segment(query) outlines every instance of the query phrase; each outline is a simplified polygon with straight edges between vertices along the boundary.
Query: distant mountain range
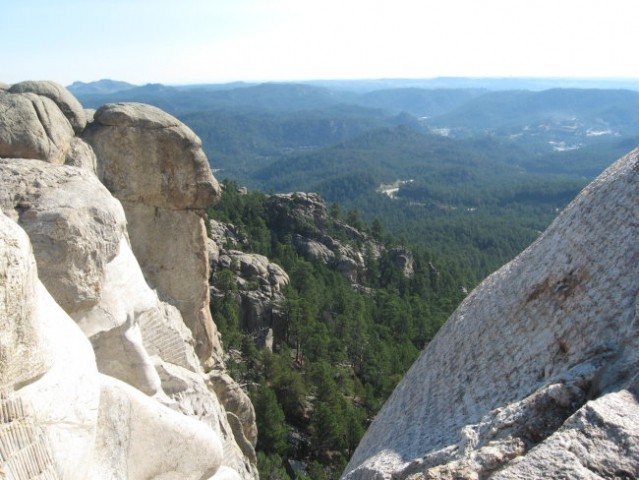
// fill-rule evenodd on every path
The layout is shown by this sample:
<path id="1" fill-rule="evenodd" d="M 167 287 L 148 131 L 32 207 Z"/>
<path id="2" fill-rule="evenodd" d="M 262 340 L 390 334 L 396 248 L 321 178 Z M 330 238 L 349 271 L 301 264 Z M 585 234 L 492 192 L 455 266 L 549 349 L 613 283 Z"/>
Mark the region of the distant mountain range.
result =
<path id="1" fill-rule="evenodd" d="M 639 79 L 615 78 L 595 78 L 527 77 L 513 78 L 485 77 L 437 77 L 429 79 L 378 79 L 356 80 L 318 80 L 291 82 L 282 83 L 294 83 L 327 88 L 333 90 L 363 93 L 380 90 L 407 88 L 432 89 L 479 89 L 496 91 L 503 90 L 525 90 L 538 91 L 556 88 L 618 89 L 639 90 Z M 67 87 L 75 95 L 114 93 L 141 86 L 121 81 L 104 79 L 87 83 L 77 81 Z M 194 84 L 174 86 L 178 89 L 226 90 L 238 88 L 256 86 L 255 82 L 232 82 L 228 83 Z"/>
<path id="2" fill-rule="evenodd" d="M 101 80 L 87 83 L 79 81 L 77 81 L 66 87 L 75 95 L 94 95 L 101 94 L 106 95 L 125 90 L 135 88 L 135 85 L 122 81 L 118 81 L 107 79 L 103 79 Z"/>
<path id="3" fill-rule="evenodd" d="M 359 209 L 365 218 L 379 217 L 390 231 L 405 234 L 407 238 L 456 259 L 463 249 L 483 276 L 522 249 L 584 185 L 617 158 L 639 145 L 639 83 L 630 81 L 553 79 L 439 79 L 425 80 L 384 80 L 167 86 L 158 83 L 139 86 L 106 80 L 90 84 L 75 83 L 69 88 L 87 108 L 113 102 L 132 101 L 152 104 L 180 118 L 202 139 L 204 149 L 218 179 L 230 179 L 250 188 L 267 192 L 317 191 L 328 201 Z M 384 185 L 393 185 L 393 198 L 379 193 Z"/>

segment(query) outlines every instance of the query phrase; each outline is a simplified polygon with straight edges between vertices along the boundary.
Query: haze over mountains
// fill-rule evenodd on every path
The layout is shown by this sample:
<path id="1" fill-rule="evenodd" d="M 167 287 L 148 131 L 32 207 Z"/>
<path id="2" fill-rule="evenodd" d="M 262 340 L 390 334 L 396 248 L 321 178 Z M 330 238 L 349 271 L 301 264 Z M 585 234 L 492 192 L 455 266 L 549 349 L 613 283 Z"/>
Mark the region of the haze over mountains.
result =
<path id="1" fill-rule="evenodd" d="M 226 84 L 171 86 L 156 84 L 137 86 L 124 82 L 105 80 L 89 83 L 76 82 L 68 88 L 89 108 L 106 102 L 135 101 L 150 103 L 164 109 L 193 125 L 214 158 L 216 168 L 225 168 L 226 155 L 251 154 L 258 159 L 331 145 L 373 129 L 404 124 L 420 129 L 421 133 L 432 133 L 455 137 L 489 135 L 534 147 L 541 153 L 572 150 L 615 138 L 635 135 L 639 122 L 639 82 L 619 80 L 506 79 L 441 78 L 428 80 L 319 81 L 302 83 Z M 208 136 L 216 142 L 206 145 Z"/>
<path id="2" fill-rule="evenodd" d="M 359 210 L 368 222 L 377 216 L 388 230 L 456 258 L 466 258 L 472 264 L 485 264 L 473 281 L 477 281 L 528 245 L 557 213 L 583 186 L 611 163 L 639 143 L 639 82 L 620 80 L 439 78 L 423 80 L 367 80 L 253 84 L 243 83 L 171 86 L 156 84 L 139 86 L 107 80 L 86 84 L 77 82 L 69 87 L 87 108 L 110 102 L 135 101 L 153 104 L 177 116 L 198 134 L 216 175 L 262 191 L 316 191 L 328 201 Z M 397 185 L 392 198 L 379 193 L 384 185 Z"/>

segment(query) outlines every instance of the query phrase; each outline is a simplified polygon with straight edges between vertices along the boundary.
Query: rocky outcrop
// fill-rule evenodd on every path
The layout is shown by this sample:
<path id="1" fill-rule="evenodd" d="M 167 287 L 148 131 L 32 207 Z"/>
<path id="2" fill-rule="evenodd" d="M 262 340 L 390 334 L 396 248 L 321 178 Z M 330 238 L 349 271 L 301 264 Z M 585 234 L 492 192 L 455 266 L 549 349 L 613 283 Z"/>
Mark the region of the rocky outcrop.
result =
<path id="1" fill-rule="evenodd" d="M 85 171 L 63 166 L 53 165 L 38 160 L 7 159 L 0 161 L 0 177 L 2 181 L 0 204 L 5 212 L 19 222 L 29 235 L 34 249 L 42 281 L 58 303 L 70 314 L 93 307 L 97 304 L 102 293 L 102 283 L 106 266 L 118 253 L 121 239 L 126 233 L 126 219 L 121 206 L 95 176 Z"/>
<path id="2" fill-rule="evenodd" d="M 422 353 L 373 422 L 343 474 L 349 479 L 428 479 L 639 478 L 639 405 L 637 401 L 639 356 L 639 250 L 636 239 L 639 234 L 639 149 L 615 163 L 590 185 L 566 209 L 532 246 L 481 284 L 465 300 Z"/>
<path id="3" fill-rule="evenodd" d="M 102 156 L 96 156 L 92 147 L 70 131 L 68 142 L 58 150 L 35 147 L 39 129 L 71 128 L 68 118 L 77 110 L 62 88 L 46 81 L 14 85 L 9 93 L 0 92 L 0 103 L 6 99 L 0 129 L 0 219 L 0 316 L 6 320 L 0 338 L 0 472 L 13 479 L 82 479 L 227 478 L 256 479 L 255 453 L 241 428 L 236 428 L 237 411 L 226 412 L 193 350 L 203 330 L 186 328 L 184 310 L 197 318 L 198 312 L 209 311 L 207 285 L 201 293 L 202 276 L 208 281 L 208 261 L 205 246 L 203 222 L 197 211 L 217 185 L 210 175 L 196 173 L 204 167 L 187 156 L 184 170 L 177 158 L 169 173 L 194 189 L 176 201 L 177 209 L 160 206 L 156 218 L 171 232 L 184 228 L 191 230 L 177 240 L 180 247 L 193 248 L 181 257 L 176 247 L 166 250 L 167 262 L 152 253 L 145 257 L 144 270 L 133 252 L 136 245 L 143 250 L 143 232 L 159 233 L 159 226 L 135 213 L 146 204 L 131 202 L 129 212 L 94 175 L 108 147 L 101 142 Z M 169 134 L 145 145 L 161 157 L 164 148 L 178 156 L 175 138 Z M 25 101 L 31 105 L 45 105 L 50 115 L 31 124 L 22 117 Z M 153 272 L 170 269 L 167 291 L 173 295 L 152 288 L 147 282 Z M 181 136 L 182 152 L 201 152 L 198 141 L 188 132 Z M 190 288 L 196 295 L 187 308 L 175 299 Z M 151 238 L 160 248 L 175 237 L 164 232 L 165 244 Z M 202 345 L 218 337 L 205 330 Z M 181 260 L 189 275 L 181 276 L 176 267 Z M 154 172 L 139 170 L 140 183 Z M 135 146 L 135 126 L 127 139 Z M 19 158 L 26 152 L 35 154 L 31 159 Z M 79 120 L 74 125 L 80 132 L 83 123 Z M 195 210 L 182 207 L 189 201 Z"/>
<path id="4" fill-rule="evenodd" d="M 222 403 L 227 411 L 227 415 L 231 414 L 237 418 L 241 426 L 243 436 L 250 444 L 254 448 L 257 442 L 257 430 L 255 422 L 256 421 L 254 408 L 248 396 L 230 376 L 223 372 L 217 371 L 212 371 L 208 378 L 218 398 Z"/>
<path id="5" fill-rule="evenodd" d="M 277 264 L 270 262 L 268 258 L 262 255 L 249 253 L 226 247 L 233 246 L 242 247 L 242 233 L 232 225 L 219 222 L 211 221 L 211 240 L 209 247 L 212 274 L 211 283 L 211 295 L 213 299 L 218 298 L 228 293 L 221 290 L 217 281 L 219 273 L 226 270 L 232 272 L 237 292 L 237 302 L 240 309 L 240 319 L 242 328 L 246 331 L 257 333 L 273 328 L 277 329 L 281 319 L 281 306 L 285 300 L 283 290 L 289 283 L 289 278 L 286 272 Z"/>
<path id="6" fill-rule="evenodd" d="M 212 175 L 199 140 L 191 130 L 172 116 L 152 106 L 140 104 L 108 104 L 97 110 L 93 121 L 84 133 L 84 138 L 93 148 L 97 156 L 98 176 L 113 195 L 121 201 L 127 216 L 132 248 L 150 285 L 159 291 L 161 297 L 177 307 L 194 336 L 198 355 L 204 362 L 213 355 L 215 364 L 221 361 L 221 350 L 216 329 L 209 312 L 208 267 L 206 236 L 203 212 L 216 198 L 220 189 Z"/>
<path id="7" fill-rule="evenodd" d="M 289 234 L 296 249 L 304 257 L 322 262 L 341 273 L 353 284 L 364 283 L 367 273 L 366 257 L 369 256 L 373 259 L 379 259 L 381 255 L 387 253 L 392 256 L 394 262 L 407 277 L 411 277 L 413 270 L 413 256 L 405 249 L 400 247 L 387 251 L 386 247 L 366 233 L 357 229 L 342 220 L 330 216 L 323 200 L 317 193 L 292 193 L 271 195 L 266 201 L 265 206 L 270 225 L 283 237 Z"/>
<path id="8" fill-rule="evenodd" d="M 54 102 L 48 98 L 33 93 L 17 94 L 0 90 L 0 138 L 0 158 L 26 158 L 43 160 L 51 163 L 62 164 L 70 147 L 74 132 L 70 123 Z"/>
<path id="9" fill-rule="evenodd" d="M 404 277 L 409 278 L 413 277 L 414 273 L 414 259 L 413 255 L 411 251 L 404 247 L 398 246 L 388 250 L 388 254 L 395 267 L 398 268 Z"/>
<path id="10" fill-rule="evenodd" d="M 7 326 L 3 330 L 0 396 L 2 431 L 2 473 L 11 479 L 100 479 L 104 478 L 143 479 L 176 477 L 198 479 L 214 475 L 222 460 L 222 449 L 219 439 L 212 430 L 199 423 L 167 409 L 154 400 L 122 382 L 98 373 L 91 345 L 77 326 L 55 302 L 37 279 L 35 263 L 26 234 L 12 221 L 0 214 L 0 276 L 9 280 L 1 285 L 0 308 L 6 314 Z M 27 344 L 30 350 L 7 360 L 5 353 L 19 353 Z M 175 443 L 178 438 L 190 439 L 176 450 Z M 146 447 L 152 438 L 153 449 Z"/>
<path id="11" fill-rule="evenodd" d="M 55 82 L 47 81 L 25 81 L 13 85 L 7 90 L 11 93 L 33 93 L 51 99 L 58 107 L 68 120 L 76 133 L 82 132 L 86 126 L 87 122 L 84 109 L 78 100 L 65 88 Z"/>

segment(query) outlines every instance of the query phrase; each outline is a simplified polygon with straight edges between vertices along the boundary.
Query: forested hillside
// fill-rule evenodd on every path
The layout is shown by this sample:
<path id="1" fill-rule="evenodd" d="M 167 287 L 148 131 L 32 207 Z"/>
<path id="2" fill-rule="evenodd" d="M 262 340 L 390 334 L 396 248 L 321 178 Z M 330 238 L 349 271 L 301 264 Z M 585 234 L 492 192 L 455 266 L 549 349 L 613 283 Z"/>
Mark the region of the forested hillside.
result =
<path id="1" fill-rule="evenodd" d="M 552 219 L 558 210 L 570 201 L 588 180 L 582 176 L 528 171 L 520 164 L 526 153 L 522 147 L 496 138 L 453 139 L 424 133 L 406 126 L 375 130 L 332 147 L 301 155 L 292 155 L 258 171 L 253 177 L 274 191 L 301 190 L 319 192 L 329 201 L 359 210 L 367 221 L 380 220 L 386 229 L 414 244 L 428 247 L 451 262 L 470 287 L 518 253 L 538 235 Z"/>
<path id="2" fill-rule="evenodd" d="M 437 79 L 420 81 L 309 82 L 305 84 L 240 84 L 179 86 L 149 85 L 139 87 L 104 81 L 93 87 L 78 84 L 79 97 L 88 106 L 114 101 L 140 101 L 152 103 L 178 116 L 199 135 L 218 179 L 227 178 L 262 192 L 317 191 L 329 202 L 339 202 L 345 210 L 357 209 L 368 223 L 377 219 L 390 233 L 442 255 L 470 287 L 531 243 L 557 213 L 585 184 L 638 142 L 637 91 L 604 89 L 600 87 L 633 87 L 628 83 L 574 82 L 558 79 L 520 79 L 509 81 L 494 79 Z M 553 88 L 566 85 L 592 88 Z"/>
<path id="3" fill-rule="evenodd" d="M 214 220 L 230 224 L 235 236 L 243 239 L 234 249 L 265 255 L 288 273 L 290 283 L 279 300 L 277 318 L 272 313 L 263 327 L 275 332 L 271 347 L 256 348 L 260 330 L 243 321 L 244 296 L 258 288 L 259 278 L 246 282 L 233 276 L 233 268 L 216 267 L 211 280 L 217 294 L 212 303 L 214 316 L 228 352 L 227 365 L 238 381 L 246 385 L 256 408 L 258 427 L 258 457 L 262 478 L 285 478 L 284 465 L 295 465 L 294 460 L 303 462 L 304 470 L 312 478 L 337 478 L 372 418 L 419 353 L 465 294 L 461 279 L 455 277 L 446 264 L 425 248 L 404 253 L 410 266 L 397 263 L 395 242 L 376 221 L 371 227 L 362 222 L 357 211 L 343 211 L 335 204 L 324 213 L 298 211 L 301 204 L 293 198 L 274 208 L 272 198 L 258 192 L 240 193 L 236 184 L 225 182 L 221 203 L 209 211 Z M 328 245 L 341 244 L 344 251 L 361 252 L 364 262 L 355 275 L 332 263 L 303 254 L 298 238 L 321 239 Z"/>
<path id="4" fill-rule="evenodd" d="M 579 190 L 614 160 L 639 144 L 638 92 L 628 90 L 576 89 L 554 88 L 562 82 L 523 79 L 517 81 L 439 79 L 427 81 L 310 82 L 306 84 L 241 84 L 170 87 L 162 85 L 133 86 L 110 82 L 78 86 L 85 107 L 115 101 L 140 101 L 154 104 L 178 116 L 198 134 L 218 180 L 226 179 L 223 198 L 209 213 L 219 255 L 212 278 L 213 312 L 229 354 L 227 365 L 250 394 L 257 410 L 259 463 L 263 478 L 284 478 L 298 474 L 315 479 L 334 478 L 341 471 L 371 419 L 418 354 L 465 295 L 484 278 L 532 243 Z M 322 204 L 308 194 L 274 195 L 285 192 L 316 192 L 328 203 Z"/>

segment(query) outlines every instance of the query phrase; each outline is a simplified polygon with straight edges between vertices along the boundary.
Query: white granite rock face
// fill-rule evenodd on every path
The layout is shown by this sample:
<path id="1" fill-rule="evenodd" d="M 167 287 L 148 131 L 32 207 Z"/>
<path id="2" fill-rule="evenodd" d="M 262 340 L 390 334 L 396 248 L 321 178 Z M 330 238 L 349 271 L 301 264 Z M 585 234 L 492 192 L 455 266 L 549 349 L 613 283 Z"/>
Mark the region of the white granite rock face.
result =
<path id="1" fill-rule="evenodd" d="M 217 471 L 223 461 L 223 451 L 219 436 L 204 424 L 165 407 L 130 386 L 106 376 L 101 376 L 100 414 L 98 421 L 95 455 L 90 478 L 97 479 L 112 478 L 134 480 L 166 479 L 197 480 L 209 478 Z"/>
<path id="2" fill-rule="evenodd" d="M 213 387 L 209 379 L 174 365 L 164 362 L 157 362 L 156 367 L 162 381 L 162 386 L 169 399 L 174 402 L 167 404 L 172 408 L 187 416 L 198 420 L 209 427 L 218 434 L 222 442 L 223 456 L 223 464 L 237 473 L 242 479 L 250 479 L 258 476 L 254 446 L 245 437 L 241 428 L 235 429 L 232 423 L 234 413 L 224 407 L 226 398 L 217 397 L 211 394 Z"/>
<path id="3" fill-rule="evenodd" d="M 30 422 L 35 430 L 39 430 L 44 436 L 43 446 L 48 444 L 50 452 L 50 468 L 61 479 L 86 479 L 94 450 L 100 394 L 100 385 L 94 356 L 90 344 L 77 326 L 55 302 L 40 283 L 36 296 L 38 303 L 38 317 L 42 334 L 46 341 L 46 347 L 53 357 L 52 366 L 43 376 L 16 390 L 13 398 L 20 401 L 27 409 L 26 422 Z M 38 454 L 28 460 L 22 452 L 22 460 L 26 465 L 29 460 L 38 462 Z M 19 475 L 15 469 L 16 476 L 7 478 L 33 478 Z"/>
<path id="4" fill-rule="evenodd" d="M 117 254 L 121 237 L 126 234 L 126 220 L 121 206 L 93 174 L 75 168 L 49 164 L 43 161 L 19 159 L 0 159 L 0 206 L 26 230 L 29 235 L 40 270 L 40 278 L 59 304 L 70 314 L 96 305 L 102 293 L 102 280 L 106 266 Z"/>
<path id="5" fill-rule="evenodd" d="M 209 267 L 206 232 L 204 221 L 199 213 L 189 210 L 181 211 L 150 206 L 144 204 L 122 201 L 129 223 L 128 229 L 131 240 L 131 246 L 149 284 L 158 291 L 163 299 L 177 307 L 192 333 L 196 343 L 195 348 L 200 358 L 205 361 L 212 356 L 219 362 L 222 357 L 222 349 L 219 341 L 217 329 L 212 319 L 209 306 Z"/>
<path id="6" fill-rule="evenodd" d="M 194 350 L 197 343 L 210 344 L 210 337 L 218 338 L 208 310 L 208 262 L 202 216 L 189 209 L 179 210 L 187 200 L 197 209 L 210 200 L 216 185 L 198 143 L 187 134 L 170 133 L 166 149 L 161 134 L 155 138 L 158 144 L 146 143 L 149 150 L 193 153 L 196 162 L 167 166 L 178 183 L 162 193 L 169 196 L 158 217 L 181 218 L 148 228 L 146 214 L 155 207 L 133 201 L 130 215 L 96 177 L 96 155 L 90 145 L 72 133 L 70 119 L 77 133 L 84 129 L 83 112 L 73 97 L 50 82 L 25 82 L 0 93 L 0 210 L 0 282 L 0 448 L 0 477 L 15 480 L 157 479 L 258 478 L 253 445 L 228 422 L 231 415 L 218 400 Z M 171 243 L 159 233 L 161 226 L 186 230 L 185 236 L 166 253 L 169 259 L 149 254 L 141 267 L 134 249 L 146 250 L 144 235 L 156 229 L 156 237 L 145 238 L 154 248 Z M 212 324 L 210 331 L 189 330 L 177 305 L 190 292 L 189 314 Z M 171 272 L 162 284 L 176 296 L 154 291 L 148 284 L 152 272 L 165 269 Z M 139 122 L 155 130 L 154 119 L 166 116 L 161 112 Z M 172 188 L 189 188 L 171 205 Z"/>
<path id="7" fill-rule="evenodd" d="M 46 373 L 53 360 L 42 347 L 43 337 L 37 318 L 36 288 L 37 270 L 30 243 L 26 233 L 7 217 L 0 212 L 0 289 L 0 317 L 2 324 L 0 331 L 0 386 L 8 389 Z M 15 362 L 18 357 L 21 362 Z"/>
<path id="8" fill-rule="evenodd" d="M 46 479 L 100 480 L 105 478 L 126 479 L 200 479 L 212 477 L 224 460 L 229 465 L 244 457 L 235 443 L 236 451 L 226 455 L 219 434 L 212 426 L 173 410 L 138 390 L 114 378 L 99 374 L 91 343 L 75 323 L 55 302 L 36 277 L 36 266 L 27 236 L 12 220 L 0 214 L 0 277 L 8 280 L 2 283 L 0 310 L 7 314 L 0 338 L 0 448 L 0 471 L 15 480 Z M 208 413 L 224 416 L 215 396 L 205 387 L 201 392 L 200 402 L 207 401 L 217 408 Z M 248 460 L 243 467 L 251 473 L 241 478 L 256 477 Z M 127 366 L 129 371 L 141 371 L 141 364 Z M 196 373 L 189 374 L 204 384 L 204 376 Z"/>
<path id="9" fill-rule="evenodd" d="M 416 361 L 371 425 L 344 472 L 346 479 L 418 478 L 495 479 L 536 478 L 638 478 L 639 418 L 637 414 L 639 315 L 639 149 L 615 163 L 593 182 L 562 213 L 533 245 L 489 278 L 467 297 Z"/>
<path id="10" fill-rule="evenodd" d="M 208 267 L 206 229 L 202 218 L 204 209 L 210 206 L 219 196 L 220 187 L 212 175 L 198 137 L 186 126 L 170 115 L 152 106 L 140 104 L 108 104 L 97 110 L 92 123 L 83 136 L 97 154 L 97 171 L 101 180 L 116 198 L 122 202 L 129 222 L 129 232 L 133 250 L 149 283 L 170 303 L 178 308 L 196 340 L 196 351 L 201 360 L 221 364 L 221 348 L 216 327 L 209 312 Z"/>

